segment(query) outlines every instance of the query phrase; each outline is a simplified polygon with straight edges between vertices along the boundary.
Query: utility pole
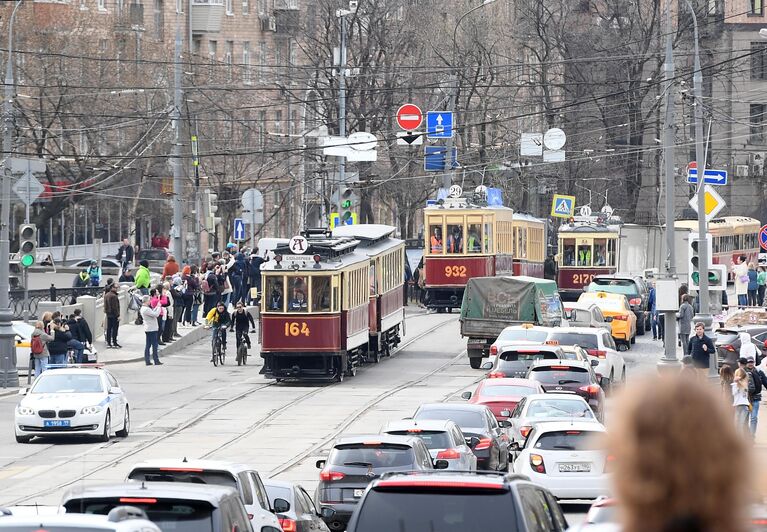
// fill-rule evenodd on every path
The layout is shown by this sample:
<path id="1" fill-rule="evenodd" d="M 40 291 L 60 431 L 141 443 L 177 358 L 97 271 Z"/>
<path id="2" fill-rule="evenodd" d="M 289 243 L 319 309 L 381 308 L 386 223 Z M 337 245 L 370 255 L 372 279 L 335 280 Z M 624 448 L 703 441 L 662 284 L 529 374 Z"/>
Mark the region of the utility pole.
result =
<path id="1" fill-rule="evenodd" d="M 346 68 L 347 62 L 346 39 L 347 41 L 346 17 L 354 12 L 350 10 L 340 9 L 336 11 L 336 15 L 340 20 L 340 38 L 339 61 L 339 137 L 346 137 Z M 346 180 L 345 172 L 346 168 L 346 157 L 339 157 L 339 170 L 337 190 L 338 192 L 338 203 L 336 206 L 340 220 L 342 210 L 341 206 L 343 186 Z"/>
<path id="2" fill-rule="evenodd" d="M 13 27 L 16 13 L 23 0 L 17 0 L 9 20 L 8 47 L 5 80 L 3 111 L 4 130 L 2 147 L 3 155 L 2 186 L 0 190 L 2 197 L 0 204 L 0 379 L 2 387 L 15 387 L 19 386 L 15 340 L 15 336 L 12 325 L 13 314 L 10 307 L 9 286 L 10 233 L 11 213 L 11 166 L 10 161 L 13 149 L 14 122 L 15 118 L 14 100 L 16 87 L 13 71 Z"/>
<path id="3" fill-rule="evenodd" d="M 455 176 L 456 170 L 453 164 L 452 154 L 455 147 L 455 140 L 456 130 L 453 126 L 453 134 L 446 140 L 445 170 L 442 181 L 442 188 L 447 192 L 455 180 Z M 448 105 L 449 112 L 453 115 L 453 124 L 456 124 L 456 111 L 459 86 L 459 75 L 456 66 L 456 71 L 451 82 L 450 93 Z M 455 52 L 453 55 L 454 61 L 457 55 Z M 458 27 L 457 23 L 456 32 Z"/>
<path id="4" fill-rule="evenodd" d="M 665 11 L 664 31 L 666 35 L 666 50 L 664 66 L 665 117 L 663 143 L 663 152 L 665 172 L 666 194 L 665 200 L 666 220 L 666 239 L 667 255 L 664 280 L 666 285 L 671 287 L 676 285 L 675 215 L 675 124 L 673 80 L 674 78 L 673 39 L 670 11 L 670 2 L 666 2 Z M 676 351 L 677 340 L 675 311 L 664 311 L 664 353 L 659 365 L 670 368 L 678 366 Z M 656 285 L 656 302 L 661 288 Z"/>
<path id="5" fill-rule="evenodd" d="M 185 260 L 183 241 L 183 211 L 182 200 L 183 193 L 181 139 L 181 119 L 180 112 L 183 97 L 182 90 L 182 55 L 183 45 L 180 20 L 177 13 L 174 59 L 174 103 L 172 118 L 175 132 L 172 158 L 173 178 L 173 251 L 179 264 Z"/>

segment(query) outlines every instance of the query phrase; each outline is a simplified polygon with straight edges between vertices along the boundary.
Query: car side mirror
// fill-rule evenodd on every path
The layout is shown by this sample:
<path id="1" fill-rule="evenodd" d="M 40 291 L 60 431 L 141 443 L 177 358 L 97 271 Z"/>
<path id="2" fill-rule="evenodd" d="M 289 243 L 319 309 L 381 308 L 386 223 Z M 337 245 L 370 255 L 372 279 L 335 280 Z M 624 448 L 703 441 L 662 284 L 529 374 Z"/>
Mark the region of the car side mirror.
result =
<path id="1" fill-rule="evenodd" d="M 597 360 L 592 359 L 590 362 L 591 366 L 593 367 L 597 367 L 599 365 L 599 361 Z"/>
<path id="2" fill-rule="evenodd" d="M 317 469 L 324 469 L 324 468 L 326 464 L 326 460 L 320 459 L 322 460 L 317 460 L 315 464 Z"/>
<path id="3" fill-rule="evenodd" d="M 599 380 L 600 387 L 604 388 L 603 389 L 607 388 L 609 383 L 609 379 L 606 377 L 600 377 Z"/>
<path id="4" fill-rule="evenodd" d="M 480 367 L 480 369 L 484 370 L 488 370 L 492 369 L 493 365 L 493 363 L 491 362 L 484 362 Z"/>
<path id="5" fill-rule="evenodd" d="M 276 513 L 285 513 L 289 511 L 291 507 L 290 503 L 286 500 L 282 498 L 276 498 L 273 504 L 275 514 Z"/>
<path id="6" fill-rule="evenodd" d="M 322 507 L 319 513 L 320 517 L 327 520 L 331 519 L 335 516 L 336 512 L 333 508 L 326 507 Z"/>
<path id="7" fill-rule="evenodd" d="M 122 392 L 121 388 L 117 387 L 110 387 L 109 390 L 109 394 L 121 394 Z"/>
<path id="8" fill-rule="evenodd" d="M 440 459 L 434 462 L 434 469 L 439 469 L 437 470 L 446 469 L 450 466 L 449 465 L 448 460 Z"/>
<path id="9" fill-rule="evenodd" d="M 466 437 L 465 440 L 467 445 L 472 449 L 480 442 L 479 438 L 473 436 L 471 437 Z"/>
<path id="10" fill-rule="evenodd" d="M 461 398 L 467 400 L 468 400 L 471 398 L 472 394 L 470 391 L 466 391 L 461 394 Z"/>
<path id="11" fill-rule="evenodd" d="M 499 427 L 504 428 L 508 428 L 512 426 L 511 424 L 512 423 L 507 420 L 500 420 L 499 422 L 498 420 Z"/>
<path id="12" fill-rule="evenodd" d="M 19 387 L 18 394 L 19 395 L 25 396 L 28 392 L 28 388 L 24 387 L 20 388 Z"/>
<path id="13" fill-rule="evenodd" d="M 605 322 L 609 323 L 613 321 L 613 317 L 606 317 L 604 318 Z"/>

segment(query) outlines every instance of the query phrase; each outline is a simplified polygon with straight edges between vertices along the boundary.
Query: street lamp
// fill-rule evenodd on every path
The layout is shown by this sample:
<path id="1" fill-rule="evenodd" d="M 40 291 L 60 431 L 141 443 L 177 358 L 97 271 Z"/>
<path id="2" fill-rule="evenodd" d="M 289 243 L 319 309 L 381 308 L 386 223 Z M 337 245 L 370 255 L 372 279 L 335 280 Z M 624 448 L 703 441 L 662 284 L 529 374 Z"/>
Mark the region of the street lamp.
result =
<path id="1" fill-rule="evenodd" d="M 4 117 L 3 148 L 2 195 L 2 201 L 0 205 L 0 378 L 2 387 L 14 387 L 19 385 L 18 373 L 16 366 L 16 353 L 12 320 L 13 316 L 10 308 L 9 285 L 10 234 L 11 208 L 10 196 L 11 192 L 11 171 L 10 158 L 13 147 L 14 121 L 14 107 L 13 102 L 15 91 L 15 83 L 13 71 L 13 27 L 17 10 L 23 1 L 17 0 L 10 17 L 8 35 L 8 49 L 5 79 L 5 99 L 3 107 Z"/>

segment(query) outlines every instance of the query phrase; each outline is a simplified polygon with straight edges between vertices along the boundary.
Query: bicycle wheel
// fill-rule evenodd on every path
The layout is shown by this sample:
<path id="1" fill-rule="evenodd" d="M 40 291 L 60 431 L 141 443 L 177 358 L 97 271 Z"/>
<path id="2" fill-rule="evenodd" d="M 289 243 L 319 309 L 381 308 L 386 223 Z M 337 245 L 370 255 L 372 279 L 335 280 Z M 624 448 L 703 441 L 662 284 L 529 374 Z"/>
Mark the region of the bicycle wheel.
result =
<path id="1" fill-rule="evenodd" d="M 224 353 L 223 349 L 219 349 L 219 364 L 223 366 L 224 365 L 225 357 L 225 351 Z"/>
<path id="2" fill-rule="evenodd" d="M 216 334 L 213 344 L 212 357 L 212 361 L 214 366 L 218 366 L 219 355 L 221 348 L 220 338 L 218 334 Z"/>

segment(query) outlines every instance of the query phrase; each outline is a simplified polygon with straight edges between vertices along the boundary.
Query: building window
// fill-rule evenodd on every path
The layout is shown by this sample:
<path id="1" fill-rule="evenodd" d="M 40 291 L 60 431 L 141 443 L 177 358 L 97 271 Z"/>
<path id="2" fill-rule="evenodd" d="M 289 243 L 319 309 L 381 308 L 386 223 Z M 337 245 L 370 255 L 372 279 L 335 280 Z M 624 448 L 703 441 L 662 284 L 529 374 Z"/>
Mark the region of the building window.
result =
<path id="1" fill-rule="evenodd" d="M 289 64 L 292 66 L 297 64 L 297 52 L 298 48 L 292 41 L 288 41 L 289 57 Z"/>
<path id="2" fill-rule="evenodd" d="M 750 126 L 750 137 L 749 139 L 750 143 L 759 144 L 763 144 L 765 140 L 765 112 L 767 108 L 764 104 L 750 104 L 750 114 L 749 118 Z"/>
<path id="3" fill-rule="evenodd" d="M 105 11 L 106 9 L 106 5 L 105 0 L 97 0 L 97 6 L 99 10 Z"/>
<path id="4" fill-rule="evenodd" d="M 184 6 L 185 0 L 176 0 L 176 13 L 180 14 L 184 13 Z"/>
<path id="5" fill-rule="evenodd" d="M 243 82 L 246 84 L 250 84 L 252 81 L 251 74 L 250 51 L 250 42 L 245 41 L 247 42 L 243 42 L 242 63 L 243 72 L 242 74 Z"/>
<path id="6" fill-rule="evenodd" d="M 762 80 L 767 79 L 767 42 L 758 42 L 751 42 L 751 79 Z"/>
<path id="7" fill-rule="evenodd" d="M 763 16 L 764 13 L 763 8 L 763 0 L 748 0 L 748 4 L 749 8 L 748 15 L 751 16 Z"/>
<path id="8" fill-rule="evenodd" d="M 277 40 L 274 44 L 274 59 L 275 65 L 279 66 L 283 64 L 283 43 Z"/>
<path id="9" fill-rule="evenodd" d="M 265 139 L 266 115 L 266 111 L 261 110 L 263 111 L 259 111 L 258 118 L 257 130 L 258 142 L 258 146 L 262 148 L 265 146 Z"/>
<path id="10" fill-rule="evenodd" d="M 258 3 L 259 9 L 259 14 L 264 15 L 267 13 L 267 0 L 259 0 L 259 5 Z"/>
<path id="11" fill-rule="evenodd" d="M 117 14 L 118 18 L 119 17 L 123 16 L 124 8 L 124 0 L 117 0 L 115 3 Z"/>
<path id="12" fill-rule="evenodd" d="M 200 38 L 196 38 L 192 40 L 192 55 L 196 57 L 199 57 L 201 48 L 201 40 Z"/>
<path id="13" fill-rule="evenodd" d="M 282 133 L 282 110 L 276 110 L 275 113 L 275 132 L 278 133 Z"/>
<path id="14" fill-rule="evenodd" d="M 249 0 L 242 0 L 242 11 L 243 15 L 248 15 L 249 13 Z"/>
<path id="15" fill-rule="evenodd" d="M 209 69 L 209 78 L 213 80 L 215 69 L 215 64 L 217 60 L 217 41 L 213 40 L 208 40 L 208 57 L 210 66 Z"/>
<path id="16" fill-rule="evenodd" d="M 259 49 L 258 78 L 259 82 L 264 82 L 266 77 L 267 50 L 267 45 L 265 41 L 261 41 L 259 44 Z"/>
<path id="17" fill-rule="evenodd" d="M 156 37 L 160 41 L 164 41 L 164 5 L 163 0 L 154 0 L 154 21 Z"/>
<path id="18" fill-rule="evenodd" d="M 233 9 L 233 0 L 226 0 L 226 14 L 228 15 L 232 15 L 234 14 Z"/>
<path id="19" fill-rule="evenodd" d="M 297 132 L 298 126 L 298 114 L 296 110 L 291 110 L 290 112 L 289 131 L 290 134 L 294 134 Z"/>
<path id="20" fill-rule="evenodd" d="M 226 41 L 225 46 L 225 55 L 224 60 L 226 67 L 226 71 L 227 81 L 231 81 L 233 78 L 233 65 L 234 41 Z"/>

